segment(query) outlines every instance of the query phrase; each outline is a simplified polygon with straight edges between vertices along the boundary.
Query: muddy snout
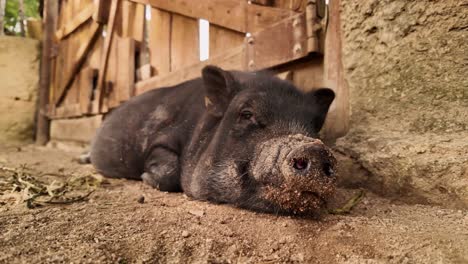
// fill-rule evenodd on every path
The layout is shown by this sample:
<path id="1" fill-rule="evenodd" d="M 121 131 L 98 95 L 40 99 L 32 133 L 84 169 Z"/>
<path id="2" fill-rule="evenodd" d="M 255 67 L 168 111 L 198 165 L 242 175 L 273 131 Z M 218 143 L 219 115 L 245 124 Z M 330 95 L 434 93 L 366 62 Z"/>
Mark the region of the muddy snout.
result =
<path id="1" fill-rule="evenodd" d="M 265 199 L 278 207 L 280 211 L 296 213 L 302 213 L 313 212 L 325 206 L 327 202 L 335 193 L 337 177 L 336 172 L 337 166 L 336 160 L 331 151 L 322 141 L 300 134 L 274 138 L 269 140 L 260 145 L 257 151 L 257 158 L 254 164 L 252 172 L 257 181 L 264 185 L 263 190 L 263 196 Z"/>
<path id="2" fill-rule="evenodd" d="M 333 156 L 325 145 L 319 140 L 314 140 L 313 142 L 300 145 L 300 146 L 290 152 L 287 156 L 281 167 L 281 171 L 283 175 L 294 175 L 298 177 L 317 178 L 322 178 L 325 180 L 334 180 L 336 177 L 336 162 Z"/>

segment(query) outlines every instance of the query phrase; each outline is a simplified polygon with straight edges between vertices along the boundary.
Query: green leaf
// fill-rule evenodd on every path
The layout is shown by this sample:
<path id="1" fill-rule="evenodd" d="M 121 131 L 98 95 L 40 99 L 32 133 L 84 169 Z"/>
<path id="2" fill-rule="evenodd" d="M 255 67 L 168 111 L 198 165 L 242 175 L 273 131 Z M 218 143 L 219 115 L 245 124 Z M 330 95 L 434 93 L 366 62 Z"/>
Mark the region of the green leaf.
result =
<path id="1" fill-rule="evenodd" d="M 19 13 L 19 0 L 6 0 L 5 14 L 4 21 L 5 21 L 4 25 L 4 29 L 6 33 L 11 34 L 19 34 L 19 20 L 20 22 Z M 39 0 L 24 0 L 24 9 L 25 19 L 32 18 L 39 18 L 40 16 L 38 12 Z"/>

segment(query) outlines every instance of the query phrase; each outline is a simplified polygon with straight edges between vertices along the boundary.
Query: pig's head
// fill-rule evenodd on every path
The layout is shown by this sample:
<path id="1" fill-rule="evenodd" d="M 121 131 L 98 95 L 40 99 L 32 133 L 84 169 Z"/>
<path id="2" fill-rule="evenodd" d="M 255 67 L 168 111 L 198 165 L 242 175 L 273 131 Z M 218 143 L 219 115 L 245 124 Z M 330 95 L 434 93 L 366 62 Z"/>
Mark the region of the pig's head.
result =
<path id="1" fill-rule="evenodd" d="M 192 182 L 193 188 L 192 194 L 201 198 L 219 202 L 233 203 L 239 206 L 265 212 L 296 213 L 306 213 L 313 212 L 324 206 L 328 198 L 334 193 L 336 181 L 336 161 L 330 151 L 317 137 L 326 117 L 330 105 L 334 98 L 334 92 L 329 89 L 320 89 L 307 93 L 300 92 L 292 83 L 264 74 L 229 72 L 213 66 L 207 66 L 202 73 L 205 89 L 205 104 L 206 108 L 205 123 L 217 124 L 211 126 L 215 131 L 213 136 L 205 140 L 205 147 L 196 165 Z"/>

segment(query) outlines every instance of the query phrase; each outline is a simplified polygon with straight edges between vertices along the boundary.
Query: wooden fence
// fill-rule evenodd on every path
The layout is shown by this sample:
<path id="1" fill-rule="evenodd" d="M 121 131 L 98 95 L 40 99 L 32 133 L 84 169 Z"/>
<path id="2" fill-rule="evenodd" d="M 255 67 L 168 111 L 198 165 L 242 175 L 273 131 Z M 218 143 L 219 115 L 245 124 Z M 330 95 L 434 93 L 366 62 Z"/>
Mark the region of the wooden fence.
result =
<path id="1" fill-rule="evenodd" d="M 47 5 L 49 14 L 57 16 L 44 26 L 53 28 L 53 44 L 51 50 L 47 50 L 50 67 L 50 81 L 47 85 L 49 90 L 47 113 L 51 120 L 51 139 L 79 141 L 88 141 L 104 114 L 130 98 L 151 89 L 172 85 L 199 76 L 202 67 L 208 64 L 214 64 L 224 68 L 249 71 L 267 68 L 277 72 L 281 77 L 290 79 L 303 89 L 308 90 L 323 86 L 333 88 L 337 94 L 337 98 L 330 111 L 325 131 L 328 137 L 335 138 L 346 133 L 348 125 L 348 107 L 347 88 L 343 80 L 341 61 L 341 46 L 339 12 L 339 0 L 332 0 L 328 9 L 323 0 L 260 0 L 254 1 L 234 0 L 62 0 L 57 3 Z M 209 60 L 200 61 L 199 19 L 209 20 Z"/>

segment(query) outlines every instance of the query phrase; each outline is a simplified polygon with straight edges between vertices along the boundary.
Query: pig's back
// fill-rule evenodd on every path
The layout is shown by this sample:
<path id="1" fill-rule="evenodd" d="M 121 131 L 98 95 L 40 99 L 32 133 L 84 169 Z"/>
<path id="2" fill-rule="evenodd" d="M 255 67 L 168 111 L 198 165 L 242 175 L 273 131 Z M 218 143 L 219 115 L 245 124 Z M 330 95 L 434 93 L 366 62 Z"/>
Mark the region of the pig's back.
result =
<path id="1" fill-rule="evenodd" d="M 146 92 L 131 99 L 112 111 L 106 118 L 101 126 L 96 133 L 91 146 L 91 162 L 99 173 L 107 177 L 120 178 L 139 179 L 144 169 L 145 158 L 148 150 L 158 135 L 164 130 L 166 131 L 172 127 L 176 127 L 180 122 L 181 116 L 188 112 L 195 114 L 199 112 L 202 98 L 197 98 L 202 85 L 200 79 L 196 79 L 174 87 L 157 89 Z M 169 122 L 164 115 L 168 113 L 172 114 Z M 181 127 L 177 133 L 181 133 Z M 189 107 L 197 109 L 187 109 Z"/>

